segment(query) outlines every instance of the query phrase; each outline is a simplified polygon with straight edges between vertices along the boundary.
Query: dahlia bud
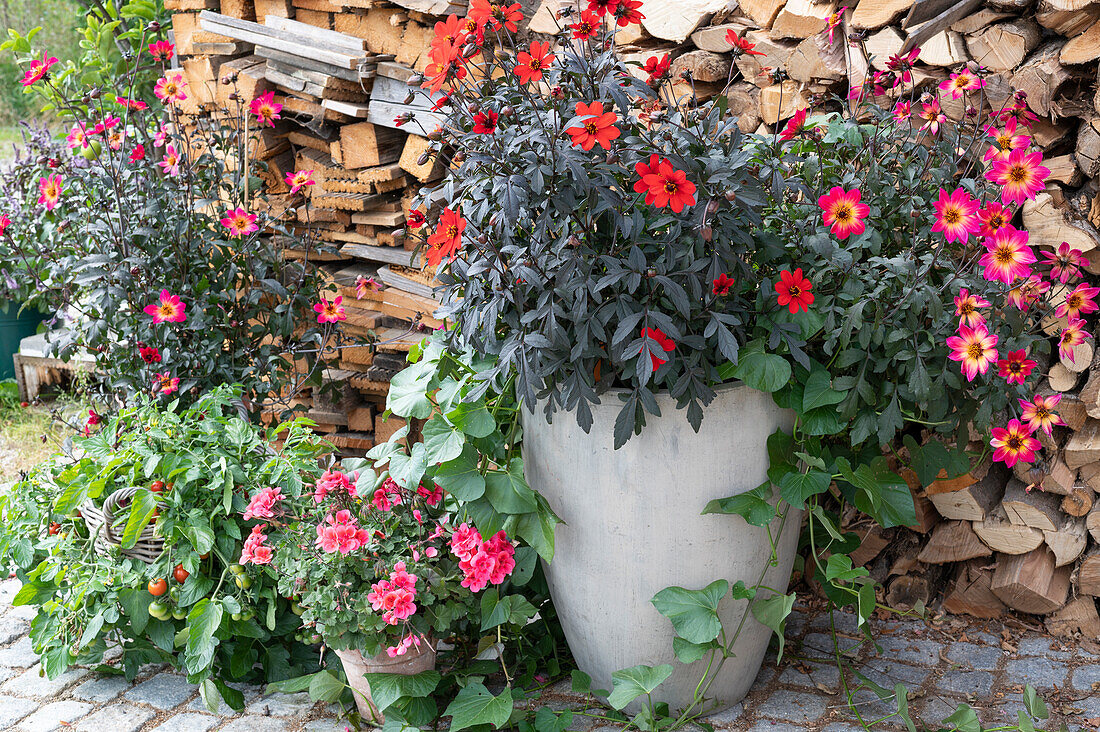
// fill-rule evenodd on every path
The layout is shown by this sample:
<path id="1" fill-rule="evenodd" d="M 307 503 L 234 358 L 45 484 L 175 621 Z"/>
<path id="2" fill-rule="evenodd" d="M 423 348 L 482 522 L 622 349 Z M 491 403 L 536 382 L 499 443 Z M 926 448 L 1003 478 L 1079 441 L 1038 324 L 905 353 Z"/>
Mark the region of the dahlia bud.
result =
<path id="1" fill-rule="evenodd" d="M 471 57 L 477 53 L 477 47 L 475 43 L 470 43 L 463 47 L 463 55 L 467 58 Z"/>
<path id="2" fill-rule="evenodd" d="M 977 74 L 981 72 L 982 68 L 980 64 L 973 60 L 971 60 L 966 65 L 968 70 L 972 73 Z"/>
<path id="3" fill-rule="evenodd" d="M 1027 95 L 1025 91 L 1021 90 L 1017 90 L 1015 93 L 1015 97 L 1017 101 L 1024 101 L 1027 99 Z"/>
<path id="4" fill-rule="evenodd" d="M 975 118 L 978 114 L 977 108 L 971 105 L 968 105 L 965 111 L 965 115 L 970 118 Z"/>
<path id="5" fill-rule="evenodd" d="M 718 210 L 719 206 L 719 202 L 713 199 L 708 202 L 706 211 L 708 215 L 714 215 Z"/>
<path id="6" fill-rule="evenodd" d="M 425 76 L 421 73 L 416 73 L 410 77 L 409 82 L 410 84 L 418 86 L 422 84 L 425 80 Z"/>
<path id="7" fill-rule="evenodd" d="M 571 247 L 579 247 L 581 244 L 581 240 L 575 235 L 571 235 L 567 241 L 567 245 Z"/>
<path id="8" fill-rule="evenodd" d="M 514 113 L 513 107 L 507 105 L 500 109 L 500 115 L 506 118 L 511 117 Z"/>
<path id="9" fill-rule="evenodd" d="M 422 166 L 426 165 L 430 161 L 430 156 L 428 152 L 424 152 L 418 157 L 417 161 L 417 165 Z"/>
<path id="10" fill-rule="evenodd" d="M 729 189 L 724 193 L 725 199 L 729 202 L 734 202 L 737 197 L 737 193 L 733 189 Z"/>
<path id="11" fill-rule="evenodd" d="M 618 162 L 619 156 L 615 153 L 608 153 L 605 159 L 607 164 L 614 164 Z"/>
<path id="12" fill-rule="evenodd" d="M 437 128 L 429 132 L 427 136 L 429 140 L 436 141 L 440 141 L 442 138 L 442 131 Z"/>
<path id="13" fill-rule="evenodd" d="M 38 165 L 43 165 L 43 166 L 47 164 L 49 160 L 46 156 L 40 156 L 36 161 Z"/>
<path id="14" fill-rule="evenodd" d="M 710 242 L 713 237 L 713 228 L 709 225 L 704 225 L 700 230 L 700 234 L 704 241 Z"/>
<path id="15" fill-rule="evenodd" d="M 464 152 L 458 151 L 452 155 L 452 159 L 454 163 L 460 164 L 465 161 L 466 157 Z"/>
<path id="16" fill-rule="evenodd" d="M 921 217 L 921 213 L 917 210 L 913 209 L 910 214 L 911 218 L 915 219 L 919 219 Z"/>
<path id="17" fill-rule="evenodd" d="M 556 85 L 551 88 L 550 94 L 552 98 L 560 100 L 564 98 L 564 91 L 560 85 Z"/>
<path id="18" fill-rule="evenodd" d="M 238 92 L 229 92 L 229 98 L 234 102 L 241 98 L 237 93 Z"/>
<path id="19" fill-rule="evenodd" d="M 130 272 L 131 276 L 136 277 L 140 275 L 140 268 L 136 266 L 135 266 L 130 269 Z"/>
<path id="20" fill-rule="evenodd" d="M 406 95 L 403 102 L 406 105 L 411 104 L 414 100 L 415 96 L 413 92 L 409 91 Z"/>
<path id="21" fill-rule="evenodd" d="M 487 243 L 487 236 L 484 234 L 480 234 L 477 238 L 478 243 L 483 245 Z"/>
<path id="22" fill-rule="evenodd" d="M 158 21 L 154 20 L 147 24 L 147 30 L 153 33 L 157 33 L 161 29 L 161 25 Z"/>
<path id="23" fill-rule="evenodd" d="M 238 327 L 239 323 L 236 319 L 230 321 L 230 327 L 234 328 Z"/>
<path id="24" fill-rule="evenodd" d="M 657 276 L 657 272 L 654 268 L 650 267 L 651 268 L 648 268 L 646 272 L 646 276 L 649 278 L 653 278 Z"/>
<path id="25" fill-rule="evenodd" d="M 98 99 L 102 93 L 98 87 L 94 87 L 88 92 L 88 96 L 92 99 Z"/>
<path id="26" fill-rule="evenodd" d="M 692 79 L 692 75 L 690 69 L 683 69 L 679 74 L 680 78 L 685 81 L 690 82 Z"/>
<path id="27" fill-rule="evenodd" d="M 471 114 L 476 114 L 480 109 L 480 105 L 476 102 L 470 102 L 467 107 L 467 111 Z"/>

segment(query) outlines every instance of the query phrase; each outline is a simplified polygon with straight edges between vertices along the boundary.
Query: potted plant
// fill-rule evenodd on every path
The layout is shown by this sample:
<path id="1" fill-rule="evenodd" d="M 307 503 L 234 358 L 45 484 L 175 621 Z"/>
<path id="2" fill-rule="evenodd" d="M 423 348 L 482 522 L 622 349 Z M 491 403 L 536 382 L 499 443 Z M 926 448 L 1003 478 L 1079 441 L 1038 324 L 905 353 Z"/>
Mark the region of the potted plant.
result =
<path id="1" fill-rule="evenodd" d="M 269 487 L 254 493 L 243 517 L 256 520 L 239 561 L 269 581 L 278 581 L 281 595 L 291 598 L 312 641 L 323 642 L 337 653 L 363 720 L 382 725 L 384 708 L 398 697 L 389 696 L 380 706 L 371 695 L 371 680 L 376 674 L 414 676 L 431 684 L 421 695 L 433 691 L 441 676 L 435 673 L 438 640 L 454 641 L 480 613 L 483 591 L 506 583 L 516 566 L 514 545 L 503 530 L 485 538 L 469 524 L 451 522 L 452 499 L 431 481 L 405 487 L 386 475 L 377 476 L 360 461 L 345 461 L 345 471 L 331 468 L 297 499 Z M 401 706 L 401 717 L 416 719 L 417 709 Z"/>
<path id="2" fill-rule="evenodd" d="M 971 419 L 984 429 L 998 410 L 1012 407 L 1014 384 L 976 383 L 950 363 L 947 340 L 958 330 L 954 298 L 996 279 L 979 261 L 999 247 L 974 213 L 1018 204 L 1042 185 L 1037 162 L 1028 157 L 1029 190 L 1008 190 L 1004 169 L 979 176 L 974 155 L 1002 135 L 989 123 L 1025 118 L 1018 99 L 992 120 L 977 70 L 940 96 L 958 113 L 950 124 L 936 95 L 918 96 L 911 72 L 916 53 L 898 57 L 824 117 L 801 110 L 772 134 L 743 136 L 720 102 L 695 105 L 690 75 L 670 79 L 670 59 L 654 55 L 638 70 L 616 59 L 613 30 L 639 20 L 638 3 L 592 4 L 583 13 L 562 15 L 558 46 L 516 41 L 517 6 L 473 4 L 467 19 L 438 24 L 424 83 L 447 123 L 427 133 L 453 162 L 445 180 L 422 200 L 436 207 L 420 236 L 428 262 L 438 264 L 451 345 L 497 359 L 475 377 L 483 389 L 513 386 L 525 409 L 523 440 L 526 477 L 563 521 L 547 580 L 577 663 L 601 686 L 626 683 L 616 669 L 637 667 L 656 698 L 676 707 L 697 706 L 700 688 L 725 707 L 746 693 L 762 659 L 770 627 L 780 633 L 790 605 L 760 605 L 788 583 L 803 506 L 817 535 L 810 572 L 838 603 L 856 604 L 863 619 L 875 608 L 873 585 L 839 558 L 826 568 L 817 549 L 840 555 L 849 543 L 826 500 L 835 495 L 891 527 L 915 522 L 911 492 L 882 454 L 902 438 L 922 481 L 965 462 L 966 436 L 958 449 L 919 446 L 922 429 L 963 436 Z M 1029 331 L 1035 320 L 1007 310 L 996 324 L 1014 348 L 1044 353 L 1048 345 Z M 751 43 L 731 33 L 734 54 L 754 53 Z"/>
<path id="3" fill-rule="evenodd" d="M 22 586 L 13 603 L 39 607 L 30 635 L 46 675 L 53 679 L 75 664 L 97 665 L 132 680 L 147 663 L 168 663 L 188 676 L 212 711 L 222 699 L 235 710 L 243 707 L 243 695 L 229 683 L 274 682 L 317 669 L 314 650 L 293 637 L 299 625 L 289 602 L 275 592 L 275 579 L 244 577 L 237 560 L 250 531 L 240 514 L 249 501 L 246 487 L 258 481 L 292 496 L 317 473 L 317 460 L 327 449 L 301 422 L 264 432 L 239 416 L 240 390 L 225 386 L 201 397 L 187 410 L 146 400 L 111 415 L 90 414 L 84 435 L 75 437 L 72 454 L 58 455 L 0 496 L 0 558 L 14 568 Z M 118 660 L 104 661 L 107 651 L 119 650 Z"/>

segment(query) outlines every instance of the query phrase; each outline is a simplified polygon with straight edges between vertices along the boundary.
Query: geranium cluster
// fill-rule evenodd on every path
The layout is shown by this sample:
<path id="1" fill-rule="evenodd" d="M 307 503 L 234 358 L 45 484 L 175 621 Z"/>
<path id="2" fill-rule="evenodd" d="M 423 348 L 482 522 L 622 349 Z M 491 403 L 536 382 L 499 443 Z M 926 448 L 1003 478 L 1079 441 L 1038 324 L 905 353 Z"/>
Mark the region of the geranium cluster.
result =
<path id="1" fill-rule="evenodd" d="M 459 559 L 459 568 L 464 574 L 461 584 L 476 593 L 480 591 L 490 584 L 497 585 L 503 583 L 515 568 L 514 547 L 503 530 L 484 542 L 476 528 L 463 523 L 452 534 L 450 544 L 452 553 Z"/>
<path id="2" fill-rule="evenodd" d="M 325 517 L 324 521 L 316 526 L 316 545 L 323 551 L 327 553 L 338 553 L 346 555 L 368 545 L 370 541 L 370 532 L 360 527 L 354 516 L 347 510 L 339 510 L 334 514 L 330 514 Z"/>
<path id="3" fill-rule="evenodd" d="M 393 625 L 412 616 L 416 611 L 415 601 L 417 577 L 407 572 L 405 562 L 396 562 L 388 580 L 382 580 L 373 584 L 367 598 L 374 610 L 382 612 L 383 620 L 388 624 Z"/>
<path id="4" fill-rule="evenodd" d="M 273 548 L 266 546 L 267 536 L 263 533 L 267 526 L 265 523 L 253 527 L 243 546 L 241 555 L 238 561 L 240 565 L 255 564 L 270 564 L 273 557 Z"/>

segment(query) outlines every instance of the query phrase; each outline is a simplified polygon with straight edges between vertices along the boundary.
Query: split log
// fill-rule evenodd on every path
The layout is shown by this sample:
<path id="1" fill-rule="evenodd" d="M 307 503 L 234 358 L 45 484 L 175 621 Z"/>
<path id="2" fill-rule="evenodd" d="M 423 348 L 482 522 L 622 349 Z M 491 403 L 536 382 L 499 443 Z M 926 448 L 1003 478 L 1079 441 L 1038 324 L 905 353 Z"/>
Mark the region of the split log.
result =
<path id="1" fill-rule="evenodd" d="M 729 78 L 732 63 L 729 56 L 715 53 L 708 51 L 699 50 L 689 52 L 678 57 L 673 62 L 671 68 L 672 79 L 678 78 L 685 71 L 689 73 L 694 80 L 711 83 L 718 82 L 726 82 Z"/>
<path id="2" fill-rule="evenodd" d="M 1080 467 L 1078 475 L 1080 483 L 1087 486 L 1095 492 L 1100 491 L 1100 463 L 1093 463 Z"/>
<path id="3" fill-rule="evenodd" d="M 1100 174 L 1100 118 L 1082 121 L 1078 130 L 1075 153 L 1078 166 L 1087 177 L 1092 178 Z"/>
<path id="4" fill-rule="evenodd" d="M 1091 340 L 1087 340 L 1072 347 L 1070 353 L 1064 356 L 1060 356 L 1060 362 L 1068 371 L 1076 373 L 1083 373 L 1092 361 L 1095 352 L 1095 348 Z"/>
<path id="5" fill-rule="evenodd" d="M 1083 519 L 1074 517 L 1067 517 L 1056 531 L 1043 531 L 1045 544 L 1050 548 L 1055 557 L 1055 566 L 1060 567 L 1070 564 L 1083 554 L 1087 546 L 1088 540 L 1088 533 Z"/>
<path id="6" fill-rule="evenodd" d="M 1097 612 L 1095 601 L 1092 597 L 1079 597 L 1070 601 L 1063 607 L 1046 618 L 1045 623 L 1047 631 L 1052 635 L 1058 637 L 1074 637 L 1078 634 L 1090 639 L 1100 638 L 1100 616 Z"/>
<path id="7" fill-rule="evenodd" d="M 953 614 L 965 614 L 981 618 L 997 618 L 1003 614 L 1006 607 L 991 589 L 993 569 L 981 560 L 973 560 L 957 565 L 954 576 L 943 601 L 943 610 Z"/>
<path id="8" fill-rule="evenodd" d="M 730 29 L 738 36 L 743 35 L 751 29 L 742 23 L 729 23 L 725 24 L 705 27 L 694 32 L 691 37 L 691 41 L 698 49 L 718 53 L 727 53 L 734 47 L 726 38 Z"/>
<path id="9" fill-rule="evenodd" d="M 1064 496 L 1060 504 L 1060 509 L 1069 516 L 1078 517 L 1084 516 L 1092 510 L 1095 501 L 1092 489 L 1086 485 L 1076 485 L 1071 489 L 1070 493 Z"/>
<path id="10" fill-rule="evenodd" d="M 753 131 L 759 126 L 761 121 L 759 113 L 759 89 L 751 84 L 741 82 L 735 85 L 726 91 L 729 114 L 736 119 L 739 129 L 744 133 L 749 133 Z"/>
<path id="11" fill-rule="evenodd" d="M 862 0 L 856 8 L 851 17 L 851 23 L 854 27 L 873 30 L 890 24 L 898 19 L 914 5 L 914 0 Z"/>
<path id="12" fill-rule="evenodd" d="M 340 147 L 343 167 L 350 169 L 371 167 L 397 161 L 400 157 L 401 146 L 406 136 L 405 132 L 375 125 L 369 122 L 358 123 L 340 126 Z"/>
<path id="13" fill-rule="evenodd" d="M 849 554 L 853 566 L 865 566 L 877 557 L 890 542 L 887 534 L 888 530 L 884 529 L 876 522 L 867 527 L 853 531 L 860 539 L 860 545 Z"/>
<path id="14" fill-rule="evenodd" d="M 997 507 L 982 521 L 973 522 L 972 527 L 977 535 L 987 546 L 1000 553 L 1011 555 L 1024 554 L 1038 548 L 1043 542 L 1043 535 L 1040 530 L 1025 526 L 1017 525 L 1010 522 L 1003 508 Z"/>
<path id="15" fill-rule="evenodd" d="M 744 79 L 758 87 L 764 88 L 773 84 L 772 76 L 766 69 L 786 68 L 787 63 L 796 48 L 796 44 L 790 41 L 773 41 L 765 31 L 756 30 L 747 32 L 745 36 L 750 42 L 755 43 L 755 50 L 764 55 L 758 56 L 743 54 L 737 58 L 736 64 Z"/>
<path id="16" fill-rule="evenodd" d="M 807 109 L 811 106 L 800 85 L 792 80 L 786 80 L 779 84 L 775 84 L 761 89 L 760 100 L 760 112 L 761 118 L 765 123 L 775 125 L 781 119 L 787 119 L 800 109 Z"/>
<path id="17" fill-rule="evenodd" d="M 770 33 L 773 38 L 782 38 L 805 39 L 817 34 L 826 28 L 828 18 L 836 11 L 838 4 L 835 0 L 827 2 L 819 2 L 815 0 L 788 0 L 773 22 Z"/>
<path id="18" fill-rule="evenodd" d="M 1000 502 L 1004 495 L 1004 488 L 1007 477 L 1006 472 L 998 466 L 994 469 L 989 469 L 985 476 L 975 481 L 969 473 L 964 477 L 969 479 L 967 485 L 959 487 L 953 482 L 936 480 L 926 489 L 926 493 L 940 515 L 947 519 L 957 520 L 982 521 Z"/>
<path id="19" fill-rule="evenodd" d="M 1053 99 L 1067 81 L 1071 80 L 1071 75 L 1058 59 L 1063 43 L 1059 41 L 1052 41 L 1043 45 L 1020 66 L 1011 77 L 1013 87 L 1026 93 L 1026 102 L 1033 111 L 1042 116 L 1049 116 Z"/>
<path id="20" fill-rule="evenodd" d="M 1048 180 L 1056 181 L 1071 187 L 1079 186 L 1083 179 L 1083 175 L 1077 166 L 1075 157 L 1071 154 L 1055 156 L 1044 159 L 1043 164 L 1051 171 Z"/>
<path id="21" fill-rule="evenodd" d="M 780 11 L 786 3 L 786 0 L 740 0 L 739 7 L 742 13 L 751 19 L 759 27 L 763 29 L 770 29 Z"/>
<path id="22" fill-rule="evenodd" d="M 1057 406 L 1057 412 L 1068 428 L 1072 431 L 1080 430 L 1084 425 L 1089 417 L 1086 406 L 1076 394 L 1062 394 L 1062 397 Z M 1053 396 L 1049 393 L 1044 391 L 1039 392 L 1046 396 Z"/>
<path id="23" fill-rule="evenodd" d="M 1040 192 L 1035 198 L 1026 202 L 1022 207 L 1024 227 L 1028 230 L 1032 242 L 1046 242 L 1055 247 L 1064 241 L 1083 252 L 1087 252 L 1100 246 L 1100 234 L 1091 225 L 1077 217 L 1069 215 L 1056 205 L 1051 195 L 1046 192 Z M 1078 165 L 1086 176 L 1095 177 L 1100 171 L 1100 132 L 1097 133 L 1096 166 L 1094 172 L 1090 173 L 1087 159 L 1083 165 L 1080 150 L 1077 156 Z M 1082 130 L 1088 125 L 1082 124 Z"/>
<path id="24" fill-rule="evenodd" d="M 1083 33 L 1069 40 L 1062 46 L 1059 57 L 1061 63 L 1071 65 L 1088 63 L 1100 57 L 1100 24 L 1093 24 Z"/>
<path id="25" fill-rule="evenodd" d="M 896 470 L 898 474 L 906 482 L 913 499 L 917 522 L 908 528 L 919 533 L 927 533 L 939 522 L 940 518 L 939 514 L 926 494 L 916 473 L 911 468 L 905 467 Z"/>
<path id="26" fill-rule="evenodd" d="M 926 40 L 921 46 L 920 60 L 931 66 L 946 67 L 964 63 L 970 59 L 964 39 L 960 33 L 949 30 L 944 30 Z"/>
<path id="27" fill-rule="evenodd" d="M 1027 526 L 1044 531 L 1055 531 L 1061 523 L 1062 515 L 1059 508 L 1059 500 L 1055 495 L 1036 490 L 1027 492 L 1023 483 L 1016 479 L 1011 479 L 1006 487 L 1002 505 L 1010 522 L 1017 525 Z"/>
<path id="28" fill-rule="evenodd" d="M 871 64 L 878 70 L 886 70 L 889 57 L 900 54 L 906 40 L 897 30 L 888 26 L 870 36 L 865 42 L 865 48 L 870 57 Z"/>
<path id="29" fill-rule="evenodd" d="M 844 46 L 840 44 L 829 44 L 826 36 L 818 35 L 804 40 L 798 45 L 788 60 L 786 68 L 791 78 L 802 83 L 811 83 L 817 81 L 837 81 L 846 77 L 846 63 L 844 55 Z"/>
<path id="30" fill-rule="evenodd" d="M 1085 518 L 1086 528 L 1092 537 L 1094 541 L 1100 543 L 1100 504 L 1095 504 Z"/>
<path id="31" fill-rule="evenodd" d="M 1084 558 L 1081 562 L 1077 574 L 1077 591 L 1081 594 L 1095 597 L 1100 596 L 1100 549 L 1094 548 Z"/>
<path id="32" fill-rule="evenodd" d="M 1078 11 L 1069 11 L 1056 9 L 1046 0 L 1040 0 L 1035 13 L 1035 18 L 1040 25 L 1068 38 L 1072 38 L 1089 30 L 1097 20 L 1100 20 L 1100 4 L 1094 3 L 1086 8 Z"/>
<path id="33" fill-rule="evenodd" d="M 973 60 L 997 72 L 1011 71 L 1021 64 L 1027 55 L 1038 45 L 1042 33 L 1037 23 L 1026 18 L 1015 20 L 991 26 L 976 35 L 968 36 L 967 45 Z"/>
<path id="34" fill-rule="evenodd" d="M 999 557 L 990 588 L 1006 605 L 1021 612 L 1043 615 L 1053 612 L 1066 604 L 1070 586 L 1070 567 L 1056 567 L 1054 553 L 1044 545 L 1030 553 L 1019 555 L 1007 555 Z"/>
<path id="35" fill-rule="evenodd" d="M 1090 418 L 1081 429 L 1074 433 L 1065 447 L 1064 455 L 1066 463 L 1070 468 L 1080 468 L 1087 464 L 1100 461 L 1100 420 Z"/>
<path id="36" fill-rule="evenodd" d="M 931 536 L 918 556 L 918 561 L 930 564 L 943 564 L 990 556 L 993 552 L 977 537 L 969 521 L 943 521 L 934 528 Z"/>
<path id="37" fill-rule="evenodd" d="M 1071 493 L 1076 484 L 1078 471 L 1070 468 L 1060 455 L 1055 455 L 1050 460 L 1042 480 L 1042 487 L 1045 492 L 1052 493 L 1064 496 Z"/>
<path id="38" fill-rule="evenodd" d="M 1079 374 L 1072 372 L 1060 362 L 1052 365 L 1048 373 L 1048 384 L 1053 391 L 1063 393 L 1074 389 L 1077 383 Z"/>
<path id="39" fill-rule="evenodd" d="M 968 35 L 975 34 L 992 24 L 998 21 L 1013 17 L 1013 14 L 999 11 L 989 8 L 982 8 L 982 9 L 955 22 L 951 26 L 951 30 L 963 34 Z"/>

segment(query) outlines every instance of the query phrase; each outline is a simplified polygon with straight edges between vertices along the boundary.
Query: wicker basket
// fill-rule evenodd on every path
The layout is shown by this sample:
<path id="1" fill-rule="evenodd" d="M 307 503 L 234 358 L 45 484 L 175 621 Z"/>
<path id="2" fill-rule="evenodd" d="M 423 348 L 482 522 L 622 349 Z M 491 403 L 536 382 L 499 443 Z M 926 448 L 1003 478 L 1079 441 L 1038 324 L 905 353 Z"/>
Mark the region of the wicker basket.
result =
<path id="1" fill-rule="evenodd" d="M 122 526 L 115 527 L 127 514 L 132 499 L 138 490 L 137 486 L 118 490 L 108 496 L 101 508 L 89 501 L 81 506 L 81 514 L 88 528 L 96 553 L 107 556 L 112 548 L 120 548 L 121 530 L 125 525 L 123 519 Z M 124 555 L 151 565 L 163 552 L 163 540 L 154 535 L 156 524 L 152 521 L 144 527 L 134 546 L 129 549 L 118 549 Z"/>

